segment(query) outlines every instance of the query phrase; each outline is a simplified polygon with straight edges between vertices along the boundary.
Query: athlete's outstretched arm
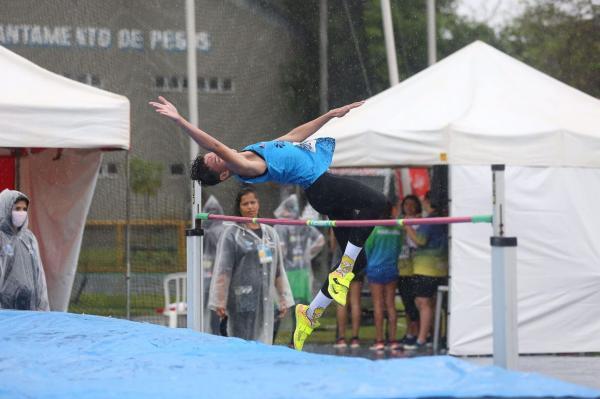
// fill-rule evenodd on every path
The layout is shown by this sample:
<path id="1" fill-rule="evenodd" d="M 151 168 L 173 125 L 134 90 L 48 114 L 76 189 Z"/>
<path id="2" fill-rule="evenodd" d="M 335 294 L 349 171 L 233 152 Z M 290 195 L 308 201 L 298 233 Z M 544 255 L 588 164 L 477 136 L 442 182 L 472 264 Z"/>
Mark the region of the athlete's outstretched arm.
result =
<path id="1" fill-rule="evenodd" d="M 285 135 L 278 138 L 277 140 L 286 141 L 301 142 L 305 140 L 327 123 L 331 119 L 337 117 L 342 117 L 348 113 L 352 109 L 361 106 L 365 101 L 360 101 L 339 108 L 333 109 L 313 120 L 297 127 L 292 130 Z"/>
<path id="2" fill-rule="evenodd" d="M 255 172 L 256 166 L 251 163 L 237 152 L 224 144 L 209 134 L 193 125 L 179 114 L 175 106 L 160 95 L 158 98 L 159 102 L 151 101 L 148 103 L 154 108 L 156 112 L 170 119 L 182 127 L 191 138 L 201 147 L 208 151 L 212 151 L 222 159 L 224 160 L 230 170 L 234 173 L 242 175 L 248 175 L 252 176 Z"/>

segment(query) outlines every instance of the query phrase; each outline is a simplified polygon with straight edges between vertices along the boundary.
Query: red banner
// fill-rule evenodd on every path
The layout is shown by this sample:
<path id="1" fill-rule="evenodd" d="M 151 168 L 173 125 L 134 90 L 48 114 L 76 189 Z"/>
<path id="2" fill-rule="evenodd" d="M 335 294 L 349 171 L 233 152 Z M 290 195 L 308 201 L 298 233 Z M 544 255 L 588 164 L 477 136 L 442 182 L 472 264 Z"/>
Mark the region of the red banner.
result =
<path id="1" fill-rule="evenodd" d="M 409 168 L 410 184 L 412 193 L 422 199 L 425 196 L 426 192 L 430 190 L 430 181 L 429 176 L 428 169 L 424 168 Z"/>
<path id="2" fill-rule="evenodd" d="M 0 191 L 1 191 L 7 188 L 11 189 L 15 189 L 15 158 L 11 156 L 0 156 Z"/>

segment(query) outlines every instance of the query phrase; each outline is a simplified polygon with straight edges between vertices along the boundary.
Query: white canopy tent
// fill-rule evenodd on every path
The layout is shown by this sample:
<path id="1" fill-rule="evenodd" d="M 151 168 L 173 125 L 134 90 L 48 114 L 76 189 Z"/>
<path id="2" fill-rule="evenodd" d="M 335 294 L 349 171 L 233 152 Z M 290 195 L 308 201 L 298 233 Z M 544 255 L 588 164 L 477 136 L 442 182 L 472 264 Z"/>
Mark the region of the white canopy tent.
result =
<path id="1" fill-rule="evenodd" d="M 0 46 L 0 85 L 3 89 L 0 98 L 0 153 L 10 154 L 10 149 L 23 148 L 19 164 L 19 186 L 31 199 L 30 216 L 32 229 L 38 239 L 47 280 L 51 310 L 67 310 L 76 269 L 85 222 L 95 187 L 102 156 L 102 149 L 129 149 L 130 135 L 129 100 L 125 97 L 82 84 L 45 70 L 22 57 Z"/>
<path id="2" fill-rule="evenodd" d="M 333 167 L 363 167 L 450 164 L 450 213 L 456 216 L 492 213 L 491 164 L 506 164 L 506 235 L 518 237 L 518 300 L 519 348 L 521 353 L 543 353 L 600 351 L 600 275 L 600 209 L 593 203 L 600 194 L 600 101 L 546 75 L 481 42 L 475 42 L 407 80 L 371 98 L 362 106 L 343 118 L 330 121 L 316 135 L 336 137 L 337 143 Z M 483 225 L 451 226 L 449 351 L 452 355 L 492 354 L 490 251 L 491 227 Z"/>

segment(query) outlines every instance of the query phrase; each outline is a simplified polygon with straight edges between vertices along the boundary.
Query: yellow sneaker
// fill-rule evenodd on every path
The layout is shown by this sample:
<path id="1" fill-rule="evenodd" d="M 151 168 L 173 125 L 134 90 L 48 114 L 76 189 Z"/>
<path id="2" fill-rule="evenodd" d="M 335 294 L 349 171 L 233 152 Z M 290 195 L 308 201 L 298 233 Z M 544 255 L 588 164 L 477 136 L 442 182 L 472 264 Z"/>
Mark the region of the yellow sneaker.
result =
<path id="1" fill-rule="evenodd" d="M 354 277 L 354 273 L 349 272 L 344 275 L 336 270 L 329 274 L 328 279 L 328 292 L 334 300 L 338 303 L 343 306 L 345 305 L 349 288 L 351 282 Z"/>
<path id="2" fill-rule="evenodd" d="M 298 304 L 295 308 L 296 322 L 296 326 L 294 332 L 293 339 L 294 349 L 301 351 L 306 340 L 308 338 L 315 328 L 319 327 L 320 323 L 316 320 L 311 322 L 311 320 L 307 317 L 306 313 L 309 306 L 308 305 Z"/>

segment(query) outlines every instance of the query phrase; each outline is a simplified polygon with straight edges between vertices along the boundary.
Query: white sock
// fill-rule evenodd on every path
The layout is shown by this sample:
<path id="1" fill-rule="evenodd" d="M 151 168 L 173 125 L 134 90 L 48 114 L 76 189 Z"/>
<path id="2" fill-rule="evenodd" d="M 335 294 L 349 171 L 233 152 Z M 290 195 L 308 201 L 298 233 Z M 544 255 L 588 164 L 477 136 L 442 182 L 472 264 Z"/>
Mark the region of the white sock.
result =
<path id="1" fill-rule="evenodd" d="M 333 299 L 327 297 L 319 290 L 317 294 L 310 304 L 308 309 L 306 313 L 308 318 L 312 321 L 321 317 L 325 310 L 331 303 Z"/>
<path id="2" fill-rule="evenodd" d="M 342 257 L 342 261 L 335 271 L 337 271 L 344 275 L 352 271 L 355 261 L 363 247 L 356 246 L 350 242 L 348 242 L 344 253 Z M 351 259 L 351 264 L 347 264 L 344 260 L 346 257 Z"/>

